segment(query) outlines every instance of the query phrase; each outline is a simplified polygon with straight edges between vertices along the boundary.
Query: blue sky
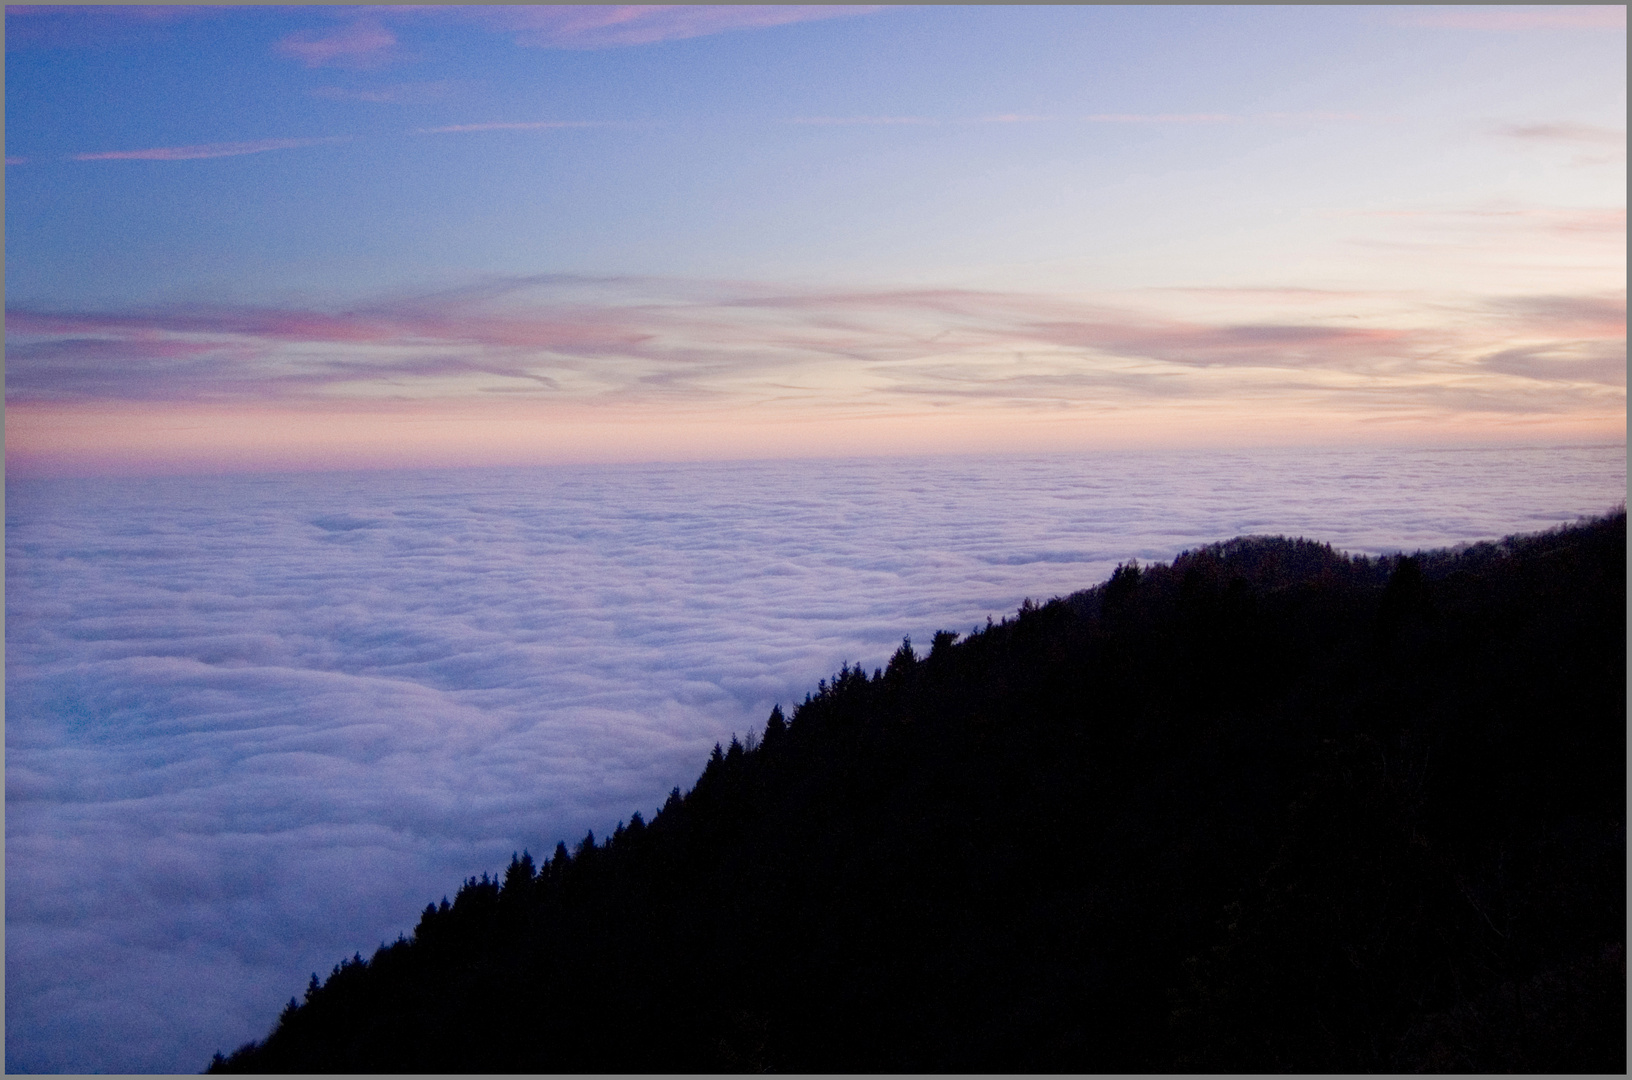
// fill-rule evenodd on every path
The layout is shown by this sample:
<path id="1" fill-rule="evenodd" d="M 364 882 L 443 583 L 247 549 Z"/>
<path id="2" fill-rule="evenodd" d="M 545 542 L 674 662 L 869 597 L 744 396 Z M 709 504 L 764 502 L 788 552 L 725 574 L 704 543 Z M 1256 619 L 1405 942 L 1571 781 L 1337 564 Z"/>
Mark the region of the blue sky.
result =
<path id="1" fill-rule="evenodd" d="M 414 8 L 10 9 L 7 16 L 8 453 L 18 469 L 301 467 L 324 429 L 323 459 L 353 464 L 521 463 L 550 460 L 833 452 L 835 447 L 950 449 L 1330 438 L 1436 441 L 1624 436 L 1625 40 L 1624 8 Z M 404 449 L 399 424 L 432 419 L 444 433 L 434 448 Z M 537 330 L 496 344 L 470 328 L 501 318 Z M 597 349 L 536 328 L 594 324 Z M 428 355 L 457 356 L 461 379 L 424 371 Z M 341 333 L 292 333 L 349 312 Z M 176 425 L 213 434 L 166 443 Z"/>

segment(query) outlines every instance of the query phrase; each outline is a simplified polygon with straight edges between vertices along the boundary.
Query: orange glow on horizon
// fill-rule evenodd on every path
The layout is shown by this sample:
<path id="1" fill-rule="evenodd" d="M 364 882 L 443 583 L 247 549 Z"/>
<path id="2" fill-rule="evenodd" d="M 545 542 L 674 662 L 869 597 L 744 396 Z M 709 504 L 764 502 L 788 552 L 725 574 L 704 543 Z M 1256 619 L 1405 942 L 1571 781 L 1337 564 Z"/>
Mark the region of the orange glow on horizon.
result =
<path id="1" fill-rule="evenodd" d="M 808 412 L 770 406 L 683 412 L 500 403 L 343 406 L 249 406 L 117 403 L 16 404 L 6 408 L 7 473 L 12 476 L 129 475 L 491 466 L 672 461 L 1337 444 L 1475 444 L 1529 442 L 1624 443 L 1625 413 L 1596 416 L 1529 414 L 1433 414 L 1421 409 L 1334 415 L 1329 411 L 1300 413 L 1293 405 L 1238 407 L 1212 402 L 1119 408 L 931 410 L 868 415 Z"/>

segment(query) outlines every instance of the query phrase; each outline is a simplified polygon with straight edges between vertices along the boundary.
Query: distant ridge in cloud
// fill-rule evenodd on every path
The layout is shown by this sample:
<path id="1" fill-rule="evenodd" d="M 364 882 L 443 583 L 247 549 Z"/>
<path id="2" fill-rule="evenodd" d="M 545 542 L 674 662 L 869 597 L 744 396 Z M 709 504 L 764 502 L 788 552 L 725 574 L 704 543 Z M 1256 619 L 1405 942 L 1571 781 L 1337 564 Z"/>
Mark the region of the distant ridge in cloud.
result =
<path id="1" fill-rule="evenodd" d="M 180 161 L 247 155 L 277 150 L 341 143 L 349 140 L 347 136 L 314 138 L 270 139 L 242 142 L 218 143 L 74 154 L 71 159 L 78 161 L 123 160 Z"/>

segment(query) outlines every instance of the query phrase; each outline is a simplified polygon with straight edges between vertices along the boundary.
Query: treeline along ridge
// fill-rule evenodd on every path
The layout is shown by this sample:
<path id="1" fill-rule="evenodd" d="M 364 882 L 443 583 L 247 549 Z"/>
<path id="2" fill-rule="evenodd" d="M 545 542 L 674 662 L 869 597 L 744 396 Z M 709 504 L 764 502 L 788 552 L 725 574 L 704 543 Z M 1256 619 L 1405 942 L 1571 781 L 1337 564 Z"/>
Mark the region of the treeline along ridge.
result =
<path id="1" fill-rule="evenodd" d="M 1311 541 L 1249 536 L 1185 553 L 1168 565 L 1122 565 L 1102 586 L 1021 610 L 964 637 L 942 631 L 922 656 L 906 641 L 881 671 L 844 667 L 787 715 L 774 709 L 763 734 L 716 749 L 691 791 L 674 790 L 661 810 L 536 862 L 526 853 L 425 910 L 411 936 L 340 964 L 286 1008 L 268 1037 L 212 1062 L 212 1072 L 1039 1071 L 1625 1071 L 1626 523 L 1625 509 L 1540 534 L 1407 557 L 1353 558 Z"/>

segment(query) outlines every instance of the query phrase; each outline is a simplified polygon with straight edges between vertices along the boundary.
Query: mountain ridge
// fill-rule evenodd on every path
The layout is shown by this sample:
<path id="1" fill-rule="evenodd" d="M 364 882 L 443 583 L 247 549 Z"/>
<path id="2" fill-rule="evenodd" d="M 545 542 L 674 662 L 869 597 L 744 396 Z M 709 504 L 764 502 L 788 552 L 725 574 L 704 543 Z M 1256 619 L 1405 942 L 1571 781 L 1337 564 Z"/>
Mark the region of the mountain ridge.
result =
<path id="1" fill-rule="evenodd" d="M 427 906 L 412 936 L 341 964 L 286 1008 L 269 1037 L 211 1062 L 210 1071 L 1621 1071 L 1624 1065 L 1625 509 L 1574 526 L 1408 556 L 1354 557 L 1305 539 L 1241 537 L 1181 553 L 1171 564 L 1121 565 L 1104 584 L 1021 610 L 965 637 L 942 630 L 921 657 L 908 641 L 873 674 L 846 665 L 787 715 L 775 708 L 762 735 L 718 746 L 690 792 L 675 791 L 649 824 L 637 813 L 602 843 L 590 836 L 539 865 L 519 854 L 501 879 L 469 878 L 451 903 Z"/>

